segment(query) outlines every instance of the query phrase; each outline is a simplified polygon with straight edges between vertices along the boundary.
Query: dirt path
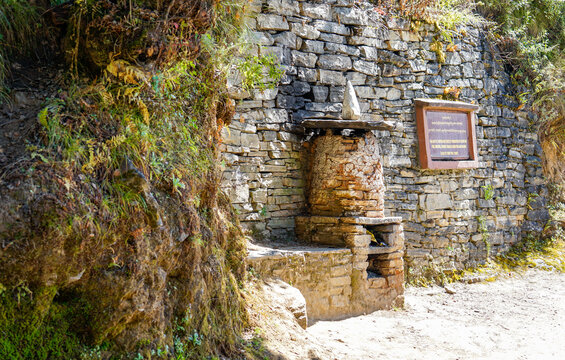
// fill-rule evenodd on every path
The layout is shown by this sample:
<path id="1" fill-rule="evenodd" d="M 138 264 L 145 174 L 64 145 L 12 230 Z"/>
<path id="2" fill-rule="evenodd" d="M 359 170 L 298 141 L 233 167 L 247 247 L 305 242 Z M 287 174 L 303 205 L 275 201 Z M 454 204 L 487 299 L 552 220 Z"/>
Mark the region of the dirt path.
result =
<path id="1" fill-rule="evenodd" d="M 316 340 L 338 360 L 372 359 L 494 359 L 565 359 L 565 274 L 539 271 L 530 271 L 522 275 L 513 273 L 511 277 L 488 283 L 466 284 L 454 284 L 448 287 L 456 292 L 450 295 L 442 288 L 407 288 L 405 310 L 393 311 L 380 311 L 367 315 L 340 321 L 317 323 L 307 329 L 309 337 Z"/>

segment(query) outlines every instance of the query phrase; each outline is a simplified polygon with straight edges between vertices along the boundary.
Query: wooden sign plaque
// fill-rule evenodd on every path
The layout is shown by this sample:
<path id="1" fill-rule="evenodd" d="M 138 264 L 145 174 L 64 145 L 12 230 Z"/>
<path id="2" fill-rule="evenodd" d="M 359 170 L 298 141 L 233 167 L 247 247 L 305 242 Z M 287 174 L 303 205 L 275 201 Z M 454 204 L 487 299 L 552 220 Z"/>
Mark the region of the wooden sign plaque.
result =
<path id="1" fill-rule="evenodd" d="M 461 102 L 430 99 L 415 99 L 417 127 L 418 131 L 420 164 L 422 169 L 452 169 L 473 168 L 478 166 L 474 113 L 478 109 L 478 105 Z"/>

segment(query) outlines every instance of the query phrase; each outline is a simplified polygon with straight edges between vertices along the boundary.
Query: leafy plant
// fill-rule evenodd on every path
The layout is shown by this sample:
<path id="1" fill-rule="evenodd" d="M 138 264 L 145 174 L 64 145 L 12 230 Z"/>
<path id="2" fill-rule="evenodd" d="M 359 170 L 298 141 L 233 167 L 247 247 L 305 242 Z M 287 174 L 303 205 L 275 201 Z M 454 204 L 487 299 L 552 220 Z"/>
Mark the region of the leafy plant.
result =
<path id="1" fill-rule="evenodd" d="M 7 76 L 10 71 L 10 64 L 14 57 L 20 56 L 26 52 L 31 46 L 35 38 L 36 33 L 41 25 L 37 11 L 31 2 L 27 0 L 0 0 L 0 99 L 1 101 L 5 94 L 4 84 Z"/>
<path id="2" fill-rule="evenodd" d="M 485 244 L 487 255 L 487 259 L 491 258 L 490 257 L 491 248 L 491 244 L 489 240 L 488 226 L 487 226 L 485 217 L 481 215 L 477 217 L 477 220 L 479 225 L 478 229 L 481 234 L 483 243 Z"/>
<path id="3" fill-rule="evenodd" d="M 535 198 L 539 197 L 539 194 L 535 193 L 529 193 L 528 196 L 526 206 L 531 210 L 533 210 L 530 204 Z"/>
<path id="4" fill-rule="evenodd" d="M 487 185 L 480 186 L 483 188 L 483 196 L 486 201 L 493 199 L 494 195 L 494 189 L 492 185 L 491 184 L 487 184 Z"/>
<path id="5" fill-rule="evenodd" d="M 452 37 L 461 25 L 478 25 L 486 23 L 483 18 L 474 13 L 475 5 L 474 1 L 456 0 L 374 0 L 370 1 L 375 4 L 380 13 L 390 13 L 414 20 L 423 20 L 436 24 L 444 40 L 451 42 Z"/>
<path id="6" fill-rule="evenodd" d="M 550 123 L 561 119 L 565 105 L 565 62 L 562 55 L 565 48 L 565 2 L 557 0 L 522 0 L 518 1 L 504 0 L 483 0 L 478 3 L 478 11 L 486 18 L 498 24 L 493 32 L 492 37 L 498 44 L 501 51 L 501 55 L 510 71 L 514 76 L 515 85 L 524 85 L 531 90 L 533 97 L 533 105 L 541 116 L 542 122 Z"/>
<path id="7" fill-rule="evenodd" d="M 264 90 L 268 88 L 274 88 L 281 78 L 284 72 L 273 55 L 269 54 L 264 56 L 248 56 L 246 57 L 238 63 L 237 68 L 242 77 L 243 88 L 247 90 L 255 89 Z"/>

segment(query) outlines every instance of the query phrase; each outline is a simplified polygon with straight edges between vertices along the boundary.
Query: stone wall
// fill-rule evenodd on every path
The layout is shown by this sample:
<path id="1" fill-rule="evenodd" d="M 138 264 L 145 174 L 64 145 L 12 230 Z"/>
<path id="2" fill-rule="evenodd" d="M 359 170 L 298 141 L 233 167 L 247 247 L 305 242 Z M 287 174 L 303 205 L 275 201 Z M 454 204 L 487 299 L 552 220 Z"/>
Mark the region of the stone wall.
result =
<path id="1" fill-rule="evenodd" d="M 412 269 L 434 266 L 445 268 L 461 268 L 485 260 L 488 250 L 493 254 L 504 251 L 527 231 L 540 231 L 548 217 L 544 207 L 545 191 L 540 162 L 541 151 L 533 124 L 533 115 L 520 106 L 511 90 L 511 77 L 501 66 L 494 48 L 479 29 L 461 26 L 451 42 L 445 40 L 431 24 L 412 23 L 398 18 L 381 18 L 369 5 L 350 0 L 301 1 L 287 0 L 265 1 L 256 0 L 252 7 L 260 13 L 247 19 L 251 28 L 252 54 L 274 54 L 287 71 L 276 89 L 249 94 L 237 87 L 237 80 L 232 81 L 232 94 L 237 103 L 237 113 L 229 129 L 224 130 L 225 145 L 224 150 L 225 162 L 224 187 L 239 212 L 242 223 L 257 240 L 295 239 L 295 215 L 306 214 L 306 153 L 316 135 L 299 128 L 302 118 L 340 113 L 347 78 L 353 83 L 363 113 L 362 119 L 395 122 L 394 131 L 373 131 L 380 143 L 385 187 L 385 216 L 402 216 L 406 241 L 406 260 Z M 459 94 L 459 100 L 479 104 L 476 128 L 480 167 L 466 170 L 421 170 L 417 158 L 418 145 L 413 100 L 417 98 L 435 98 L 447 92 Z"/>
<path id="2" fill-rule="evenodd" d="M 246 260 L 248 267 L 257 275 L 267 278 L 278 278 L 299 289 L 306 300 L 308 322 L 319 320 L 332 320 L 371 312 L 377 309 L 382 309 L 403 305 L 403 278 L 396 279 L 394 274 L 398 269 L 402 270 L 401 251 L 385 254 L 375 255 L 372 259 L 371 266 L 376 265 L 384 275 L 367 278 L 366 272 L 364 279 L 359 278 L 359 272 L 355 270 L 360 267 L 367 268 L 367 258 L 366 253 L 363 261 L 356 260 L 357 256 L 350 249 L 310 248 L 295 248 L 283 250 L 253 251 Z"/>
<path id="3" fill-rule="evenodd" d="M 336 314 L 344 314 L 349 304 L 349 297 L 352 292 L 351 286 L 352 254 L 348 249 L 323 249 L 318 250 L 298 250 L 286 252 L 282 251 L 275 255 L 267 256 L 249 256 L 246 263 L 257 273 L 265 277 L 276 277 L 299 289 L 306 299 L 308 319 L 312 321 L 323 319 L 337 318 Z"/>

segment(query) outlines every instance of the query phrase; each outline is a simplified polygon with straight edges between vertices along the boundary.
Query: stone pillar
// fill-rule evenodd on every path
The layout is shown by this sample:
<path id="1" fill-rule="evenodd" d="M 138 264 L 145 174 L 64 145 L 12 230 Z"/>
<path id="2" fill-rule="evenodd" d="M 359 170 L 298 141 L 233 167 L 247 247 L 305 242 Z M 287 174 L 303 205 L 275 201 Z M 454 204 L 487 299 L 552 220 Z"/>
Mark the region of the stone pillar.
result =
<path id="1" fill-rule="evenodd" d="M 383 175 L 380 152 L 377 140 L 374 134 L 369 131 L 361 136 L 349 136 L 333 135 L 330 130 L 326 135 L 315 138 L 312 149 L 313 153 L 309 167 L 309 173 L 310 179 L 308 189 L 310 214 L 326 216 L 351 216 L 384 217 L 384 190 Z"/>

